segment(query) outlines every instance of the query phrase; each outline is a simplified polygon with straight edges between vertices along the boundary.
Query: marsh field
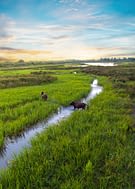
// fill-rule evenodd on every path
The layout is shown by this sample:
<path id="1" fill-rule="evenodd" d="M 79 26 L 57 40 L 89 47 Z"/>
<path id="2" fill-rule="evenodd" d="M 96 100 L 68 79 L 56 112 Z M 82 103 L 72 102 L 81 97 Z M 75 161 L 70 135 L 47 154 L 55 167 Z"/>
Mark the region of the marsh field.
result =
<path id="1" fill-rule="evenodd" d="M 7 168 L 0 170 L 0 189 L 135 189 L 135 64 L 128 64 L 109 67 L 96 66 L 80 67 L 76 64 L 48 64 L 23 64 L 12 64 L 0 65 L 0 143 L 1 157 L 4 148 L 6 151 L 6 139 L 14 137 L 22 133 L 29 128 L 33 127 L 34 124 L 47 119 L 61 106 L 68 106 L 73 101 L 86 97 L 90 89 L 90 84 L 96 78 L 103 88 L 102 92 L 89 102 L 88 107 L 84 110 L 75 110 L 70 117 L 46 129 L 31 140 L 31 147 L 23 149 L 19 155 L 15 156 L 8 164 Z M 43 101 L 40 95 L 41 91 L 45 91 L 48 96 L 48 101 Z"/>

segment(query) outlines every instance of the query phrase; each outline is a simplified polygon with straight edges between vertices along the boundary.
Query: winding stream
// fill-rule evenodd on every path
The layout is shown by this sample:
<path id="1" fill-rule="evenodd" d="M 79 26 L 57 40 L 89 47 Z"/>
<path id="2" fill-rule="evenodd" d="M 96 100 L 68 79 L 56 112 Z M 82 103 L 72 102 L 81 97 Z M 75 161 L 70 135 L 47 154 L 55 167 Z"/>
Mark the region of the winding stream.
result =
<path id="1" fill-rule="evenodd" d="M 41 133 L 44 129 L 53 124 L 56 124 L 62 120 L 70 116 L 73 111 L 74 111 L 73 106 L 69 106 L 67 107 L 60 107 L 57 112 L 58 113 L 53 114 L 51 117 L 46 120 L 36 124 L 31 128 L 30 128 L 23 132 L 20 136 L 14 137 L 12 139 L 8 138 L 5 143 L 5 145 L 3 149 L 0 153 L 0 169 L 3 169 L 7 167 L 9 162 L 14 158 L 14 155 L 16 155 L 25 147 L 30 147 L 30 142 L 31 138 L 38 134 L 36 133 Z M 84 98 L 80 101 L 87 103 L 88 103 L 88 101 L 92 99 L 104 89 L 102 87 L 98 85 L 98 81 L 96 78 L 91 85 L 91 90 L 86 98 Z"/>

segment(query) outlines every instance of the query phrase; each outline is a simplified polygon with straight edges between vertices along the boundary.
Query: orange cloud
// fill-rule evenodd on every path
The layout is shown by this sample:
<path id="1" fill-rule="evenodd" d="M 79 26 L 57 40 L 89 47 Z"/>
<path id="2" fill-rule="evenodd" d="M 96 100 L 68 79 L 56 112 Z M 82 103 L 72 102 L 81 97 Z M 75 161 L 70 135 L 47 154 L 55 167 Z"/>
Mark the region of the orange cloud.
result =
<path id="1" fill-rule="evenodd" d="M 47 58 L 48 54 L 49 55 L 53 53 L 51 51 L 39 50 L 31 50 L 21 49 L 17 49 L 9 48 L 1 47 L 0 50 L 0 55 L 3 59 L 8 60 L 8 59 L 12 60 L 17 59 L 15 60 L 22 59 L 27 60 L 42 59 L 42 57 Z"/>

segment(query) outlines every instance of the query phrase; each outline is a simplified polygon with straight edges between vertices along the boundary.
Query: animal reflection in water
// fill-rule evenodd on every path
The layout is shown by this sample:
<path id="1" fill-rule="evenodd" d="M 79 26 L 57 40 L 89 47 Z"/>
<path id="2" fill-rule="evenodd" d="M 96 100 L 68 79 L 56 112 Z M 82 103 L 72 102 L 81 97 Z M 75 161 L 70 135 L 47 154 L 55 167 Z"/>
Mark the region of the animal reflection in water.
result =
<path id="1" fill-rule="evenodd" d="M 82 102 L 76 101 L 77 102 L 74 101 L 69 104 L 74 106 L 74 109 L 85 109 L 86 108 L 86 104 Z"/>
<path id="2" fill-rule="evenodd" d="M 48 98 L 47 94 L 42 91 L 41 94 L 41 98 L 46 101 Z"/>

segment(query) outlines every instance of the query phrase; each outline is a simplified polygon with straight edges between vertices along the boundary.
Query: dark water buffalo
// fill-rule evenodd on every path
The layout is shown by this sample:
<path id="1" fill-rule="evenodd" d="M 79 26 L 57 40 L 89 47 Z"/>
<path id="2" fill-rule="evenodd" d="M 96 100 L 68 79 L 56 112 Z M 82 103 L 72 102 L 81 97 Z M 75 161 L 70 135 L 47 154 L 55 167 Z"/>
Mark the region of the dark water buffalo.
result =
<path id="1" fill-rule="evenodd" d="M 82 102 L 73 102 L 75 101 L 72 102 L 69 104 L 74 106 L 74 109 L 85 109 L 86 108 L 86 104 Z"/>
<path id="2" fill-rule="evenodd" d="M 46 94 L 43 92 L 41 92 L 41 97 L 43 100 L 47 100 L 48 98 L 47 94 Z"/>
<path id="3" fill-rule="evenodd" d="M 135 130 L 135 125 L 130 125 L 129 127 L 128 125 L 127 132 L 131 132 L 129 131 L 134 132 L 135 131 L 134 128 Z"/>

